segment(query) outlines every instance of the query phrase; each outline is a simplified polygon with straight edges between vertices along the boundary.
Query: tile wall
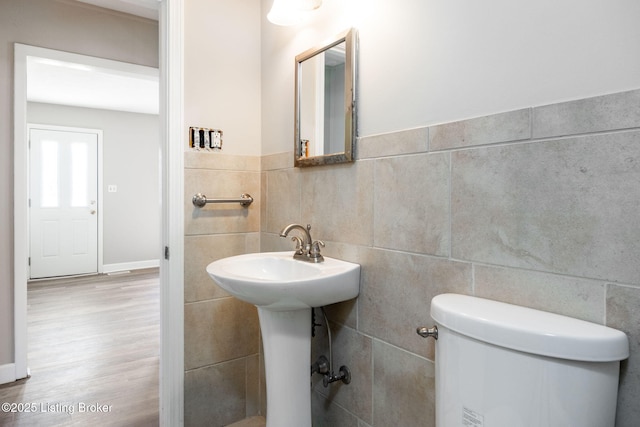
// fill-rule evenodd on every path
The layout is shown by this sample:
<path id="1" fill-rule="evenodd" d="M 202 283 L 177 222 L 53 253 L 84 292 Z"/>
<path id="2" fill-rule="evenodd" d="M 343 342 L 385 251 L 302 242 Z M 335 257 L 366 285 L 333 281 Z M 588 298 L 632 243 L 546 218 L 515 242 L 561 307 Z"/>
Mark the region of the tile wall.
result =
<path id="1" fill-rule="evenodd" d="M 291 241 L 277 237 L 280 229 L 289 222 L 311 223 L 313 236 L 326 242 L 324 254 L 362 264 L 361 293 L 358 299 L 329 307 L 327 311 L 332 325 L 335 366 L 348 365 L 353 377 L 351 385 L 334 384 L 326 389 L 317 380 L 314 385 L 313 411 L 314 425 L 335 427 L 434 426 L 434 344 L 415 335 L 416 326 L 430 325 L 429 300 L 438 293 L 451 292 L 475 295 L 572 316 L 621 329 L 630 336 L 631 358 L 622 365 L 617 427 L 634 426 L 640 417 L 640 184 L 640 90 L 492 115 L 453 123 L 360 138 L 357 145 L 357 161 L 353 164 L 303 169 L 293 168 L 290 154 L 266 156 L 262 159 L 260 234 L 261 251 L 291 249 Z M 314 340 L 314 355 L 327 354 L 323 328 Z M 257 240 L 253 234 L 248 234 L 253 245 Z"/>
<path id="2" fill-rule="evenodd" d="M 222 427 L 260 412 L 260 390 L 259 325 L 255 307 L 231 297 L 208 277 L 205 270 L 207 264 L 217 259 L 239 254 L 259 251 L 259 236 L 261 196 L 260 185 L 260 157 L 231 156 L 218 153 L 196 152 L 185 152 L 185 394 L 185 426 Z M 255 200 L 247 209 L 237 204 L 219 204 L 196 208 L 191 202 L 191 197 L 199 191 L 210 198 L 238 197 L 243 193 L 249 193 Z"/>

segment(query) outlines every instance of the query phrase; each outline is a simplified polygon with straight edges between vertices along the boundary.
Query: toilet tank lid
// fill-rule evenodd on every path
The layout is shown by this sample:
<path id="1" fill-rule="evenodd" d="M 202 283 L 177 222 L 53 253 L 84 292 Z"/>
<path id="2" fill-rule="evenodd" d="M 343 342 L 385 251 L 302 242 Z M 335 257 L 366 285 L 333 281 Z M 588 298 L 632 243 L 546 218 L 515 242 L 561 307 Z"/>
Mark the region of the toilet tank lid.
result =
<path id="1" fill-rule="evenodd" d="M 481 298 L 455 294 L 440 294 L 431 300 L 431 316 L 439 326 L 443 326 L 460 334 L 485 342 L 511 349 L 534 354 L 572 360 L 596 362 L 616 361 L 626 359 L 629 355 L 628 339 L 625 333 L 615 329 L 589 322 L 565 316 Z"/>

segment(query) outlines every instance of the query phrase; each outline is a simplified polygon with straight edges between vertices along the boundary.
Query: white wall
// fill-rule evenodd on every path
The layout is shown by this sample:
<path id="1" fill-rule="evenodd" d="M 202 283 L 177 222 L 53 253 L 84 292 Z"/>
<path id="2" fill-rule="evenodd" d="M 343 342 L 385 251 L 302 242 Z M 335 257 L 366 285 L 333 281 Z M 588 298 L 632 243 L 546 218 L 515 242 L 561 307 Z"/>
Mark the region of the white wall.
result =
<path id="1" fill-rule="evenodd" d="M 185 14 L 189 19 L 185 24 L 185 69 L 184 108 L 185 126 L 192 126 L 221 129 L 223 133 L 223 153 L 241 155 L 260 155 L 260 22 L 258 0 L 213 1 L 209 0 L 191 0 L 185 2 Z M 185 149 L 189 143 L 185 139 Z"/>
<path id="2" fill-rule="evenodd" d="M 419 0 L 326 0 L 312 22 L 302 27 L 280 27 L 270 24 L 264 16 L 271 6 L 271 0 L 262 0 L 263 13 L 262 50 L 263 155 L 291 150 L 293 135 L 293 85 L 295 55 L 350 26 L 357 28 L 360 36 L 358 102 L 359 136 L 366 136 L 480 116 L 499 112 L 622 91 L 640 87 L 640 25 L 640 3 L 630 0 L 607 2 L 596 0 L 547 0 L 526 2 L 505 0 L 465 1 Z"/>
<path id="3" fill-rule="evenodd" d="M 96 109 L 72 107 L 39 103 L 28 103 L 27 116 L 30 123 L 103 129 L 103 206 L 101 210 L 104 223 L 103 257 L 105 266 L 117 264 L 133 265 L 146 261 L 158 260 L 160 255 L 160 220 L 159 131 L 160 127 L 158 115 L 142 114 Z M 117 192 L 111 194 L 107 190 L 107 185 L 117 185 Z"/>

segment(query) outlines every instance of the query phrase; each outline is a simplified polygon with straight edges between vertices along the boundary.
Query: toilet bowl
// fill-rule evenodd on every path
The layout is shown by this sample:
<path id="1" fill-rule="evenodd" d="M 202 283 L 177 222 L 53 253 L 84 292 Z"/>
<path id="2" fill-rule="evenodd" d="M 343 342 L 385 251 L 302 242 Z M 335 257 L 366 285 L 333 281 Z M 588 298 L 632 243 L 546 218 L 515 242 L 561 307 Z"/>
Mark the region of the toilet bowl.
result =
<path id="1" fill-rule="evenodd" d="M 480 298 L 454 294 L 441 294 L 431 300 L 431 315 L 437 326 L 435 365 L 436 393 L 436 427 L 466 426 L 473 427 L 565 427 L 569 426 L 592 427 L 614 426 L 615 419 L 620 360 L 627 359 L 629 350 L 627 336 L 621 331 L 577 319 Z"/>

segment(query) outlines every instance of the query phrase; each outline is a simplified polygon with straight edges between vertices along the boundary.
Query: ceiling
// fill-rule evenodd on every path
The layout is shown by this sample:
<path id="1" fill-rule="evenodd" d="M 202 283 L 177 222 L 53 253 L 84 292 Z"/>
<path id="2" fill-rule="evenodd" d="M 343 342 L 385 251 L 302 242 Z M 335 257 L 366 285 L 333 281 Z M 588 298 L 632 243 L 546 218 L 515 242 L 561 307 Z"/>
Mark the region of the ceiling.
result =
<path id="1" fill-rule="evenodd" d="M 158 12 L 160 0 L 77 0 L 77 1 L 101 7 L 135 15 L 158 21 Z"/>
<path id="2" fill-rule="evenodd" d="M 115 64 L 109 67 L 70 62 L 49 58 L 27 57 L 27 101 L 36 102 L 150 114 L 159 114 L 159 83 L 158 70 L 154 68 L 135 66 L 128 64 Z M 159 0 L 77 0 L 87 3 L 157 20 Z"/>
<path id="3" fill-rule="evenodd" d="M 150 114 L 158 114 L 159 108 L 159 85 L 158 70 L 150 67 L 135 67 L 143 71 L 134 72 L 37 57 L 27 57 L 27 101 L 90 108 L 94 108 Z"/>

